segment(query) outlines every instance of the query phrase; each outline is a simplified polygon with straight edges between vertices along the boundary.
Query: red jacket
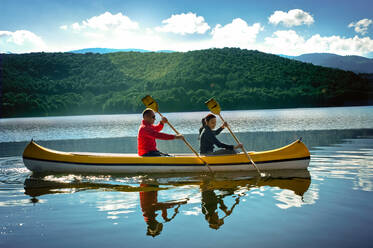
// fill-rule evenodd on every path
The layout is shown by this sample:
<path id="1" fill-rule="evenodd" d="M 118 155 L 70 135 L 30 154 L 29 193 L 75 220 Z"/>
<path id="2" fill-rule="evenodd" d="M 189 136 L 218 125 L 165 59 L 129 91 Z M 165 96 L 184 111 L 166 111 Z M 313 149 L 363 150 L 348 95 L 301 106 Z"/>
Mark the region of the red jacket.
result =
<path id="1" fill-rule="evenodd" d="M 169 140 L 174 139 L 175 139 L 175 135 L 171 135 L 159 132 L 163 129 L 164 125 L 161 122 L 157 125 L 150 124 L 144 120 L 143 119 L 138 132 L 138 155 L 142 156 L 143 155 L 151 151 L 153 151 L 157 150 L 156 146 L 156 142 L 155 139 Z"/>
<path id="2" fill-rule="evenodd" d="M 145 222 L 152 221 L 154 221 L 157 215 L 155 212 L 156 210 L 155 206 L 158 202 L 157 197 L 157 192 L 156 190 L 154 191 L 147 191 L 145 192 L 141 191 L 140 194 L 140 204 L 143 214 Z M 141 187 L 148 187 L 152 185 L 150 185 L 141 183 L 140 186 Z"/>

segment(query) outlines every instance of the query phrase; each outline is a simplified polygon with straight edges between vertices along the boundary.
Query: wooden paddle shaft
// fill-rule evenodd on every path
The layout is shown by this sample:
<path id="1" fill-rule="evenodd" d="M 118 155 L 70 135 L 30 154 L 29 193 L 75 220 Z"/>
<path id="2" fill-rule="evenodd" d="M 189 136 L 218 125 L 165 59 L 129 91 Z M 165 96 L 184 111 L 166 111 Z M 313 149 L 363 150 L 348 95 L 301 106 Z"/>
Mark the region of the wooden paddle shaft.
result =
<path id="1" fill-rule="evenodd" d="M 255 167 L 259 174 L 260 174 L 260 172 L 256 165 L 249 154 L 248 154 L 246 150 L 242 145 L 242 150 L 253 165 Z M 229 131 L 237 143 L 238 144 L 240 144 L 240 142 L 236 136 L 230 128 L 228 124 L 227 127 Z M 222 121 L 225 122 L 225 121 L 221 115 L 220 113 L 218 114 Z"/>
<path id="2" fill-rule="evenodd" d="M 206 161 L 205 161 L 200 157 L 198 153 L 189 143 L 184 137 L 183 140 L 188 147 L 192 150 L 195 155 L 199 158 L 202 163 L 206 165 L 211 173 L 213 173 L 211 168 L 209 166 Z M 180 133 L 168 122 L 167 122 L 168 124 L 178 136 Z M 165 118 L 164 117 L 159 111 L 158 114 L 159 114 L 161 118 Z"/>
<path id="3" fill-rule="evenodd" d="M 176 134 L 181 134 L 168 122 L 167 121 L 168 124 L 173 130 Z M 158 114 L 159 114 L 161 118 L 165 118 L 164 117 L 159 111 Z"/>

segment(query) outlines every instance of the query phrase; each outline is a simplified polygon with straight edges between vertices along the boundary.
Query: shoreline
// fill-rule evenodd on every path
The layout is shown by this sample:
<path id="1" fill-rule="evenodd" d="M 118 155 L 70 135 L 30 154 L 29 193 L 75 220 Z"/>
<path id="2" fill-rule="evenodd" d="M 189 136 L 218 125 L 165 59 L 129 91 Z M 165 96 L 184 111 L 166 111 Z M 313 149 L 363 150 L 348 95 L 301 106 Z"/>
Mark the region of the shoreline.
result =
<path id="1" fill-rule="evenodd" d="M 101 113 L 83 114 L 85 113 L 77 114 L 67 114 L 55 115 L 22 115 L 18 116 L 4 117 L 0 116 L 0 120 L 10 119 L 23 118 L 34 118 L 57 117 L 65 117 L 88 116 L 101 116 L 124 115 L 134 115 L 141 114 L 141 112 L 124 112 L 122 113 Z M 325 108 L 335 108 L 358 107 L 368 107 L 373 106 L 373 102 L 370 104 L 363 104 L 349 105 L 327 106 L 306 106 L 292 107 L 266 108 L 262 108 L 240 109 L 227 109 L 221 111 L 223 112 L 245 111 L 266 110 L 275 110 L 298 109 L 302 109 Z M 182 113 L 210 112 L 209 111 L 206 106 L 206 109 L 202 110 L 184 110 L 172 112 L 166 112 L 168 111 L 162 112 L 163 114 Z"/>

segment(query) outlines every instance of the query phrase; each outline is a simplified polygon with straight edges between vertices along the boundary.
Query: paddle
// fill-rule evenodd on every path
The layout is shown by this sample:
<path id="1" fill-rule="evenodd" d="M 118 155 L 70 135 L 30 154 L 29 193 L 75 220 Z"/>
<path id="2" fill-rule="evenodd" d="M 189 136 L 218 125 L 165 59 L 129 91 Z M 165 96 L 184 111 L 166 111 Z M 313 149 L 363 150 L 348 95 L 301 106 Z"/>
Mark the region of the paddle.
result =
<path id="1" fill-rule="evenodd" d="M 206 102 L 205 103 L 209 109 L 212 113 L 218 115 L 224 123 L 225 121 L 221 115 L 220 113 L 221 109 L 219 104 L 213 97 Z M 247 152 L 243 146 L 242 145 L 242 150 L 253 165 L 256 169 L 260 176 L 262 176 L 259 169 L 258 168 L 254 162 L 251 157 Z M 240 143 L 238 139 L 232 131 L 229 126 L 228 124 L 227 127 L 229 131 L 237 143 L 237 144 L 241 144 Z"/>
<path id="2" fill-rule="evenodd" d="M 151 109 L 160 115 L 161 118 L 165 117 L 159 112 L 158 105 L 158 103 L 149 95 L 148 95 L 143 98 L 142 97 L 142 101 L 146 107 Z M 206 165 L 212 175 L 213 173 L 213 171 L 212 170 L 205 160 L 202 159 L 199 155 L 197 151 L 195 151 L 193 147 L 188 143 L 184 137 L 183 136 L 183 140 L 185 143 L 200 160 L 204 165 Z M 179 133 L 167 120 L 167 123 L 176 134 L 180 134 Z"/>

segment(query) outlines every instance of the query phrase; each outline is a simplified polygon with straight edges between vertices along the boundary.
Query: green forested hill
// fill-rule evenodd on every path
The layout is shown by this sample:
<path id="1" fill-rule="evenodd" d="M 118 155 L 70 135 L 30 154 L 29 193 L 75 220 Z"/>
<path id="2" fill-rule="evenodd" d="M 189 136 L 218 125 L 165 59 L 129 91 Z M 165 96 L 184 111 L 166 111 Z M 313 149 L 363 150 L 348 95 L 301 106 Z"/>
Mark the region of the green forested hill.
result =
<path id="1" fill-rule="evenodd" d="M 194 51 L 183 53 L 156 53 L 122 52 L 106 54 L 40 53 L 22 54 L 1 54 L 0 59 L 2 96 L 1 94 L 1 117 L 116 113 L 140 112 L 144 108 L 140 99 L 148 93 L 158 100 L 162 111 L 179 111 L 206 110 L 204 103 L 210 96 L 215 96 L 224 109 L 240 109 L 321 106 L 335 106 L 361 104 L 366 104 L 372 96 L 371 84 L 365 79 L 351 72 L 316 66 L 260 52 L 230 48 Z"/>

